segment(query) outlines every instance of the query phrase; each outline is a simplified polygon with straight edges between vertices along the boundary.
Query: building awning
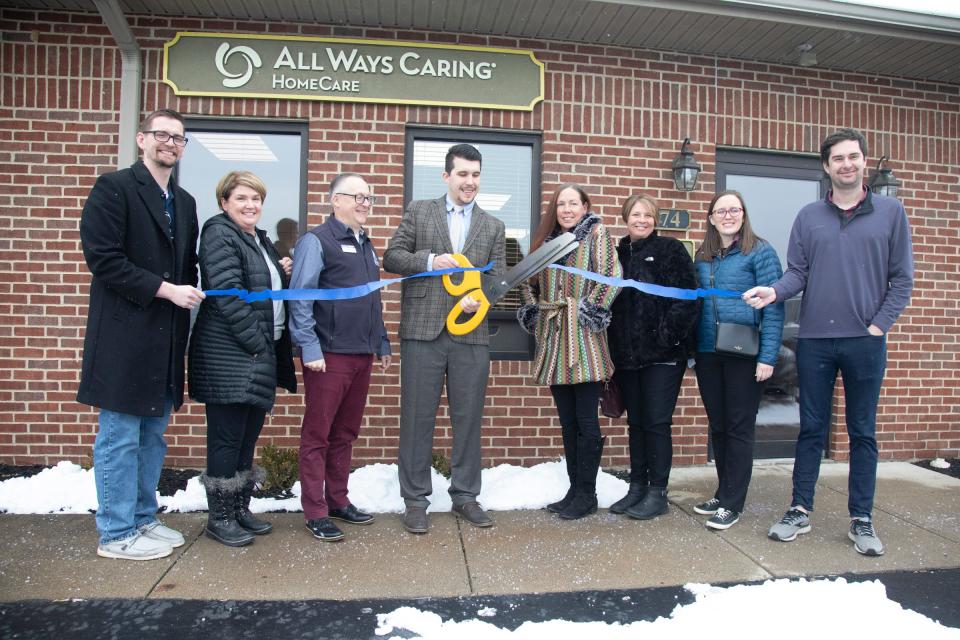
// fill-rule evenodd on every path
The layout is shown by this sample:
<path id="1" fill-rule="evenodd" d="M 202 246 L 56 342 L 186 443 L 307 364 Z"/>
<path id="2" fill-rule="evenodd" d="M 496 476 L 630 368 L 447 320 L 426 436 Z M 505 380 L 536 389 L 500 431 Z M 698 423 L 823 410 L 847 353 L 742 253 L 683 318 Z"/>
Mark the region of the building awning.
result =
<path id="1" fill-rule="evenodd" d="M 333 35 L 375 37 L 364 28 L 391 30 L 425 30 L 641 48 L 756 61 L 778 65 L 813 67 L 960 84 L 960 10 L 947 10 L 941 15 L 829 0 L 487 0 L 473 2 L 446 0 L 329 0 L 325 2 L 299 2 L 288 0 L 120 0 L 120 4 L 126 15 L 194 16 L 244 21 L 334 25 L 343 27 Z M 97 12 L 93 0 L 8 0 L 8 6 L 45 10 Z"/>

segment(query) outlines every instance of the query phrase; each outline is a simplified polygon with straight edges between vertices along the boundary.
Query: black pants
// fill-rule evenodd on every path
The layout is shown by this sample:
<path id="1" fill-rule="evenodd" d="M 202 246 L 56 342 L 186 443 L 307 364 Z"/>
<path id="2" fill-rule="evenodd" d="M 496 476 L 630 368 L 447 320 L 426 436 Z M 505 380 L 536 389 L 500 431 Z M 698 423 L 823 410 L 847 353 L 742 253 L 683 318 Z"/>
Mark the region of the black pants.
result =
<path id="1" fill-rule="evenodd" d="M 550 389 L 556 405 L 561 426 L 564 431 L 580 436 L 601 437 L 598 412 L 601 382 L 588 382 L 579 384 L 563 385 L 551 385 Z"/>
<path id="2" fill-rule="evenodd" d="M 667 488 L 672 462 L 672 419 L 685 371 L 684 364 L 655 364 L 636 370 L 618 370 L 615 375 L 627 412 L 630 458 L 630 483 L 648 484 L 652 487 Z"/>
<path id="3" fill-rule="evenodd" d="M 700 393 L 707 413 L 718 478 L 718 488 L 715 495 L 722 507 L 742 513 L 752 473 L 756 419 L 764 385 L 756 381 L 756 360 L 712 353 L 698 353 L 696 359 L 696 371 Z"/>
<path id="4" fill-rule="evenodd" d="M 266 413 L 264 409 L 247 404 L 209 404 L 205 405 L 207 423 L 207 473 L 209 477 L 232 478 L 239 471 L 244 471 L 252 468 L 256 443 L 263 426 Z"/>

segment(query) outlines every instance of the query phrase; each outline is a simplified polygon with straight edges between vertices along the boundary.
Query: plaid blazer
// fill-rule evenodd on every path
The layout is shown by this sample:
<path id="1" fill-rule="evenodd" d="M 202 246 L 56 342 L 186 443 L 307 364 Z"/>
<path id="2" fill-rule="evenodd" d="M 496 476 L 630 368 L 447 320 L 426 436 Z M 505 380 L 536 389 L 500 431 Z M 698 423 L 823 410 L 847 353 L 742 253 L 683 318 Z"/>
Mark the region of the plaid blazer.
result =
<path id="1" fill-rule="evenodd" d="M 426 271 L 429 254 L 439 255 L 453 252 L 449 237 L 445 197 L 435 199 L 414 201 L 409 204 L 400 223 L 383 256 L 383 266 L 386 271 L 404 276 Z M 401 339 L 430 340 L 437 338 L 444 329 L 447 315 L 460 299 L 446 293 L 440 277 L 425 277 L 403 281 L 401 316 L 399 334 Z M 492 261 L 491 275 L 501 275 L 505 269 L 505 224 L 475 205 L 472 212 L 470 226 L 461 252 L 474 266 L 482 266 Z M 490 344 L 486 318 L 474 331 L 462 336 L 451 336 L 453 341 L 470 344 Z"/>

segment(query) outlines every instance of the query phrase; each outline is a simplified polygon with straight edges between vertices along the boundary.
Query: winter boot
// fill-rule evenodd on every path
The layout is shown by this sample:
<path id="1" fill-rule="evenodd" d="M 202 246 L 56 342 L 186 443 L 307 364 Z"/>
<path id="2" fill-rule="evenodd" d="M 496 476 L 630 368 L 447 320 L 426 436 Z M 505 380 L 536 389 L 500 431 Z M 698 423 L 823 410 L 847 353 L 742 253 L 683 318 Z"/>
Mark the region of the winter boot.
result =
<path id="1" fill-rule="evenodd" d="M 236 495 L 235 504 L 235 519 L 242 528 L 256 535 L 264 535 L 272 532 L 272 524 L 256 517 L 250 512 L 249 507 L 253 491 L 257 483 L 262 482 L 266 475 L 265 471 L 259 467 L 255 467 L 249 470 L 239 472 L 243 484 Z"/>
<path id="2" fill-rule="evenodd" d="M 648 520 L 667 513 L 668 509 L 667 489 L 659 487 L 649 487 L 645 497 L 639 502 L 633 506 L 625 510 L 625 514 L 632 518 L 642 520 Z"/>
<path id="3" fill-rule="evenodd" d="M 643 482 L 630 482 L 628 493 L 622 498 L 609 507 L 610 512 L 616 514 L 623 514 L 629 508 L 641 501 L 646 495 L 648 488 L 647 483 Z"/>
<path id="4" fill-rule="evenodd" d="M 232 478 L 213 478 L 204 473 L 201 477 L 201 482 L 206 490 L 208 505 L 208 520 L 205 532 L 207 536 L 228 546 L 237 547 L 249 544 L 253 541 L 254 536 L 238 524 L 235 514 L 235 503 L 243 481 L 239 473 Z"/>
<path id="5" fill-rule="evenodd" d="M 604 437 L 579 436 L 577 442 L 577 488 L 573 498 L 567 506 L 559 514 L 562 519 L 580 519 L 597 511 L 596 480 L 605 439 Z"/>
<path id="6" fill-rule="evenodd" d="M 577 477 L 577 440 L 575 428 L 562 427 L 562 435 L 567 472 L 570 485 L 566 494 L 560 501 L 548 504 L 545 508 L 550 512 L 558 514 L 568 506 L 576 491 Z"/>

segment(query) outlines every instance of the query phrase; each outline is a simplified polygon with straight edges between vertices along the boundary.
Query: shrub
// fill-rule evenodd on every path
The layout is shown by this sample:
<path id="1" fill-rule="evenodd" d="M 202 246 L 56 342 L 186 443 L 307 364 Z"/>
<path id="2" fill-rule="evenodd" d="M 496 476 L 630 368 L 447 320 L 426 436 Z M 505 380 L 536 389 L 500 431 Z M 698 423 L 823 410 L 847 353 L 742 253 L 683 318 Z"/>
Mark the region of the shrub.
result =
<path id="1" fill-rule="evenodd" d="M 450 461 L 446 457 L 439 453 L 432 453 L 432 465 L 440 474 L 449 479 L 451 475 Z"/>
<path id="2" fill-rule="evenodd" d="M 294 448 L 281 449 L 272 444 L 262 447 L 260 465 L 267 473 L 262 487 L 264 491 L 281 491 L 288 494 L 299 477 L 299 450 Z"/>

